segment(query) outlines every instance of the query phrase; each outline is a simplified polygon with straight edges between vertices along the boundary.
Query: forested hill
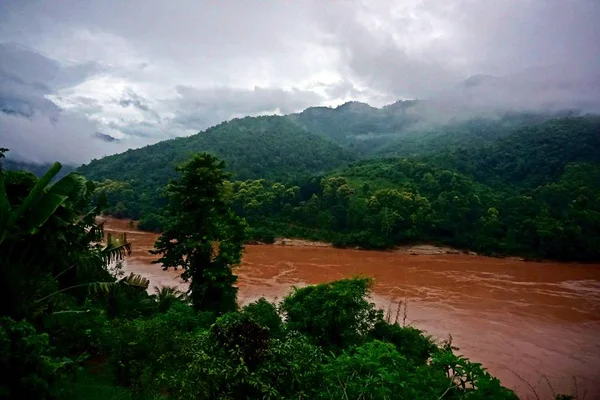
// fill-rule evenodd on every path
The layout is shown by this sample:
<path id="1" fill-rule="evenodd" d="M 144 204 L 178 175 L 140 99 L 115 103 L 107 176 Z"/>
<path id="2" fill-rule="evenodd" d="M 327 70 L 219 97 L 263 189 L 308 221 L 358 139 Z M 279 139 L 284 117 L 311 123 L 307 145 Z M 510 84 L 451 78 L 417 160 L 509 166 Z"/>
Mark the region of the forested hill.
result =
<path id="1" fill-rule="evenodd" d="M 226 161 L 229 171 L 233 172 L 235 178 L 243 180 L 260 178 L 285 179 L 294 176 L 323 173 L 342 166 L 355 159 L 351 152 L 324 138 L 312 134 L 285 118 L 277 116 L 249 117 L 225 122 L 192 136 L 164 141 L 153 145 L 96 160 L 79 168 L 80 172 L 90 179 L 97 180 L 112 179 L 142 183 L 158 187 L 167 183 L 169 179 L 175 176 L 174 166 L 187 160 L 192 154 L 203 151 L 209 152 Z"/>
<path id="2" fill-rule="evenodd" d="M 491 186 L 498 190 L 509 187 L 531 189 L 557 180 L 564 171 L 565 166 L 571 163 L 589 163 L 600 165 L 600 116 L 555 119 L 541 124 L 523 128 L 486 146 L 453 150 L 439 153 L 433 156 L 425 156 L 420 160 L 454 170 L 470 176 L 477 181 Z"/>
<path id="3" fill-rule="evenodd" d="M 483 114 L 455 113 L 436 109 L 436 105 L 426 101 L 400 101 L 381 108 L 376 108 L 364 103 L 356 102 L 349 102 L 335 108 L 323 107 L 311 107 L 298 114 L 292 114 L 287 117 L 311 132 L 331 139 L 365 156 L 376 155 L 408 155 L 425 154 L 444 149 L 468 146 L 472 147 L 486 145 L 521 128 L 541 123 L 550 119 L 561 118 L 575 113 L 570 111 L 558 112 L 504 112 Z"/>

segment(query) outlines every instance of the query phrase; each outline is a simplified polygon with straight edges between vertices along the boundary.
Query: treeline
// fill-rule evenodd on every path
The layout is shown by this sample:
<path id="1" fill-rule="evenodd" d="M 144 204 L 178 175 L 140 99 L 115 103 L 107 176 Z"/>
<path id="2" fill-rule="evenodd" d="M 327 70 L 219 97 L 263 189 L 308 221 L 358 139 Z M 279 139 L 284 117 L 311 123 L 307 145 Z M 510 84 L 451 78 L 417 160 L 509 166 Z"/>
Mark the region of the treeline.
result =
<path id="1" fill-rule="evenodd" d="M 296 289 L 276 305 L 262 298 L 240 309 L 238 305 L 233 269 L 241 257 L 244 223 L 232 210 L 232 193 L 221 163 L 210 155 L 198 155 L 179 169 L 178 178 L 167 187 L 164 230 L 153 251 L 161 257 L 156 268 L 180 268 L 191 289 L 186 294 L 165 286 L 148 295 L 148 280 L 134 275 L 123 277 L 119 263 L 132 248 L 125 237 L 104 236 L 102 226 L 95 223 L 102 206 L 93 201 L 95 186 L 75 172 L 50 185 L 60 168 L 58 163 L 39 179 L 25 172 L 0 171 L 0 288 L 4 296 L 0 309 L 0 397 L 10 399 L 333 399 L 343 398 L 392 399 L 517 399 L 516 395 L 477 364 L 455 354 L 451 342 L 438 343 L 414 327 L 400 325 L 368 301 L 372 280 L 363 277 Z"/>

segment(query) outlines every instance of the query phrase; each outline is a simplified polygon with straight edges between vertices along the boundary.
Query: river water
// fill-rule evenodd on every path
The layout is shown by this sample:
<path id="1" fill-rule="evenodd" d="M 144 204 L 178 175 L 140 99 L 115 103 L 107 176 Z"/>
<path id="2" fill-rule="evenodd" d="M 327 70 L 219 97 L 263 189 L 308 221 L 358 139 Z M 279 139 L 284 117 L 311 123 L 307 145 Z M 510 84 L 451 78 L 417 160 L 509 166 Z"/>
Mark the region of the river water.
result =
<path id="1" fill-rule="evenodd" d="M 441 340 L 451 335 L 460 353 L 483 365 L 505 385 L 516 390 L 521 398 L 537 398 L 524 380 L 532 385 L 540 398 L 551 398 L 551 391 L 577 393 L 580 399 L 600 399 L 600 265 L 589 265 L 548 262 L 527 262 L 459 254 L 435 255 L 412 255 L 401 253 L 366 251 L 317 247 L 301 247 L 266 245 L 248 245 L 245 250 L 242 265 L 234 270 L 239 278 L 239 302 L 245 304 L 263 296 L 270 300 L 282 299 L 293 287 L 319 283 L 359 275 L 375 277 L 373 300 L 377 305 L 395 316 L 398 302 L 402 302 L 401 321 L 406 307 L 406 322 Z M 134 252 L 126 260 L 125 273 L 134 272 L 149 278 L 152 286 L 159 285 L 186 287 L 175 271 L 166 271 L 151 262 L 155 257 L 148 253 L 158 235 L 135 230 L 127 220 L 107 219 L 105 231 L 126 232 Z"/>

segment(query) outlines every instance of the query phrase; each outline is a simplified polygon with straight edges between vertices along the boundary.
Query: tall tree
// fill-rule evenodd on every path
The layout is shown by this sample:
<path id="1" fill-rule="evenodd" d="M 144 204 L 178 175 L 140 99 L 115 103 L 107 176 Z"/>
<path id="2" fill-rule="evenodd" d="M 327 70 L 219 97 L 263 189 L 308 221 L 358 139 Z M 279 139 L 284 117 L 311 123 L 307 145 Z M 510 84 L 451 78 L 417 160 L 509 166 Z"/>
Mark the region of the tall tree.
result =
<path id="1" fill-rule="evenodd" d="M 182 279 L 190 282 L 189 293 L 194 309 L 221 313 L 233 310 L 237 307 L 237 289 L 233 286 L 237 279 L 231 268 L 240 262 L 243 248 L 242 244 L 245 223 L 232 212 L 230 199 L 224 183 L 228 175 L 224 170 L 226 164 L 210 154 L 202 153 L 196 155 L 187 163 L 176 168 L 182 174 L 178 180 L 172 180 L 166 188 L 166 194 L 168 201 L 166 226 L 151 252 L 162 256 L 154 262 L 162 264 L 164 269 L 183 268 Z"/>

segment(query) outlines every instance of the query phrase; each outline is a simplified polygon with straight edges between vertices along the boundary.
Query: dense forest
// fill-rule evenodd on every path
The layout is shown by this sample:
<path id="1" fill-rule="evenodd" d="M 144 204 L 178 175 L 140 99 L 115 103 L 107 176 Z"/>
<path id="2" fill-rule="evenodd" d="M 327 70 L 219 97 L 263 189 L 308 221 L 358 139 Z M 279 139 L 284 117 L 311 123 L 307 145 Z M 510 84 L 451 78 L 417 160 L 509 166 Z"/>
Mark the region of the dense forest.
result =
<path id="1" fill-rule="evenodd" d="M 234 120 L 189 138 L 174 140 L 98 160 L 80 168 L 81 173 L 97 182 L 97 196 L 108 199 L 110 215 L 139 219 L 141 229 L 160 231 L 165 224 L 163 188 L 175 172 L 168 172 L 193 149 L 205 149 L 223 157 L 232 173 L 228 185 L 235 212 L 247 221 L 247 239 L 268 242 L 279 236 L 327 240 L 338 246 L 383 249 L 406 243 L 428 242 L 445 244 L 490 255 L 518 255 L 524 257 L 590 261 L 600 259 L 600 118 L 595 116 L 567 117 L 548 119 L 548 115 L 512 114 L 490 119 L 480 118 L 448 125 L 433 132 L 397 133 L 382 147 L 371 148 L 367 154 L 357 151 L 352 141 L 343 142 L 341 132 L 347 130 L 349 138 L 360 130 L 394 128 L 384 117 L 390 111 L 375 109 L 362 103 L 350 103 L 335 109 L 313 107 L 303 113 L 286 117 L 265 117 Z M 389 107 L 410 109 L 411 104 L 397 103 Z M 360 117 L 370 115 L 361 124 Z M 400 155 L 380 157 L 387 153 Z"/>
<path id="2" fill-rule="evenodd" d="M 456 354 L 450 340 L 439 344 L 424 333 L 379 310 L 367 299 L 373 282 L 365 278 L 354 278 L 296 289 L 275 305 L 262 298 L 241 308 L 237 304 L 234 269 L 241 256 L 246 223 L 234 212 L 231 186 L 222 162 L 210 154 L 197 154 L 179 168 L 165 190 L 164 229 L 153 250 L 163 268 L 181 268 L 191 290 L 185 294 L 169 287 L 155 288 L 154 294 L 148 294 L 148 280 L 136 275 L 123 276 L 119 262 L 132 250 L 125 236 L 107 236 L 95 221 L 103 206 L 102 195 L 95 201 L 95 184 L 74 172 L 51 184 L 61 168 L 57 162 L 39 179 L 27 172 L 0 170 L 0 283 L 4 299 L 0 309 L 0 397 L 10 399 L 341 399 L 517 399 L 515 394 L 504 387 L 480 365 Z"/>
<path id="3" fill-rule="evenodd" d="M 186 160 L 193 154 L 199 151 L 205 151 L 215 154 L 226 162 L 230 171 L 235 173 L 236 179 L 285 179 L 302 175 L 321 174 L 344 165 L 357 158 L 352 153 L 331 141 L 310 133 L 283 117 L 273 116 L 236 119 L 220 124 L 196 135 L 164 141 L 157 144 L 96 160 L 80 168 L 80 172 L 90 179 L 97 181 L 112 179 L 129 182 L 137 189 L 158 188 L 167 184 L 170 178 L 175 177 L 175 167 Z"/>

